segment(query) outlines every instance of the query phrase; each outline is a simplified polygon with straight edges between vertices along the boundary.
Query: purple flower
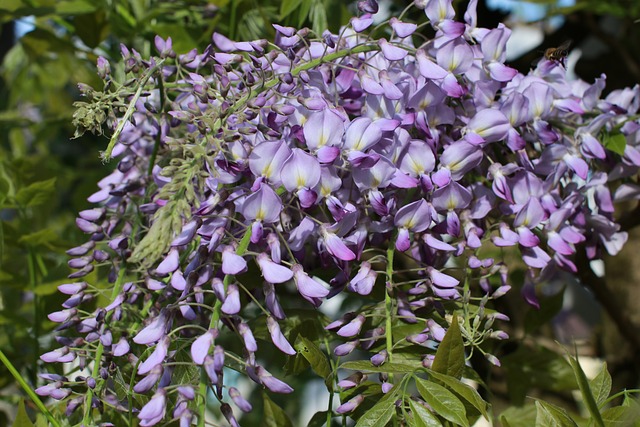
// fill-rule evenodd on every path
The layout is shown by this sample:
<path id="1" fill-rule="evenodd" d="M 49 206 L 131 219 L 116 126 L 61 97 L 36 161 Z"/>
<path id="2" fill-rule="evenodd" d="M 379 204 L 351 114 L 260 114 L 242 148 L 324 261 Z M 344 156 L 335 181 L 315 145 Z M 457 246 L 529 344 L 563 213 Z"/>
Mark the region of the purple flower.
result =
<path id="1" fill-rule="evenodd" d="M 240 311 L 241 307 L 240 295 L 238 286 L 235 284 L 229 284 L 227 288 L 227 293 L 223 303 L 221 307 L 221 311 L 226 314 L 236 314 Z"/>
<path id="2" fill-rule="evenodd" d="M 321 111 L 312 113 L 306 122 L 303 127 L 304 137 L 307 146 L 310 150 L 314 151 L 326 146 L 335 146 L 340 144 L 345 127 L 343 118 L 334 110 L 328 108 Z"/>
<path id="3" fill-rule="evenodd" d="M 343 414 L 351 412 L 357 408 L 364 400 L 364 395 L 359 394 L 354 397 L 348 401 L 340 405 L 335 411 L 339 414 Z"/>
<path id="4" fill-rule="evenodd" d="M 341 380 L 336 384 L 345 390 L 355 387 L 367 379 L 367 375 L 358 371 L 348 377 Z"/>
<path id="5" fill-rule="evenodd" d="M 348 323 L 340 328 L 336 333 L 341 336 L 346 337 L 351 337 L 355 336 L 359 334 L 360 330 L 366 319 L 363 315 L 358 315 L 352 320 Z"/>
<path id="6" fill-rule="evenodd" d="M 272 223 L 277 221 L 282 208 L 282 203 L 280 199 L 270 186 L 266 184 L 262 184 L 258 190 L 247 197 L 242 204 L 241 211 L 245 217 L 249 220 L 255 221 L 261 225 L 263 223 Z M 260 228 L 260 232 L 252 235 L 252 242 L 257 243 L 262 236 L 262 231 Z"/>
<path id="7" fill-rule="evenodd" d="M 297 354 L 297 353 L 290 344 L 281 332 L 280 327 L 277 321 L 271 316 L 267 316 L 267 325 L 272 341 L 276 347 L 286 354 L 293 355 Z"/>
<path id="8" fill-rule="evenodd" d="M 157 391 L 152 398 L 139 412 L 138 417 L 140 420 L 140 426 L 145 427 L 152 426 L 160 422 L 164 418 L 166 409 L 166 392 L 163 388 L 157 390 Z"/>
<path id="9" fill-rule="evenodd" d="M 248 325 L 241 321 L 238 325 L 238 333 L 242 336 L 246 350 L 250 352 L 257 352 L 257 344 L 253 335 Z"/>
<path id="10" fill-rule="evenodd" d="M 236 254 L 234 248 L 228 245 L 222 252 L 222 270 L 225 274 L 232 275 L 237 275 L 247 270 L 247 264 L 243 257 Z"/>
<path id="11" fill-rule="evenodd" d="M 151 371 L 152 368 L 159 364 L 163 363 L 168 353 L 168 349 L 170 342 L 170 338 L 166 336 L 159 341 L 154 351 L 147 358 L 143 363 L 138 366 L 137 374 L 143 375 Z"/>
<path id="12" fill-rule="evenodd" d="M 233 401 L 242 411 L 246 413 L 251 412 L 252 406 L 247 400 L 243 398 L 239 391 L 234 387 L 229 387 L 229 395 Z"/>
<path id="13" fill-rule="evenodd" d="M 209 353 L 209 350 L 214 340 L 218 335 L 218 329 L 210 329 L 195 340 L 191 346 L 191 356 L 193 361 L 198 365 L 202 365 L 204 361 L 205 356 Z"/>
<path id="14" fill-rule="evenodd" d="M 357 340 L 355 341 L 351 341 L 344 344 L 339 345 L 334 349 L 334 353 L 338 356 L 344 356 L 351 353 L 356 347 L 358 345 L 359 341 Z"/>
<path id="15" fill-rule="evenodd" d="M 145 393 L 150 390 L 155 386 L 162 375 L 164 370 L 162 365 L 155 365 L 149 372 L 146 377 L 137 383 L 132 389 L 137 393 Z"/>
<path id="16" fill-rule="evenodd" d="M 423 198 L 400 208 L 394 217 L 394 224 L 400 228 L 398 238 L 396 242 L 396 249 L 403 252 L 410 248 L 409 231 L 420 232 L 428 228 L 431 223 L 431 219 L 432 215 L 430 207 Z"/>
<path id="17" fill-rule="evenodd" d="M 315 196 L 304 198 L 301 192 L 306 189 L 307 190 L 314 188 L 320 180 L 321 174 L 321 169 L 320 164 L 316 158 L 297 148 L 294 148 L 291 155 L 285 162 L 282 167 L 280 178 L 288 192 L 298 192 L 301 202 L 302 208 L 309 208 L 315 201 Z"/>
<path id="18" fill-rule="evenodd" d="M 261 253 L 256 257 L 256 261 L 259 266 L 263 276 L 267 282 L 272 283 L 283 283 L 289 280 L 293 277 L 293 272 L 289 269 L 283 266 L 272 261 L 267 254 Z"/>
<path id="19" fill-rule="evenodd" d="M 134 336 L 133 341 L 138 344 L 151 344 L 157 342 L 165 335 L 168 324 L 168 314 L 163 309 L 160 314 L 151 321 L 146 327 L 141 330 Z"/>
<path id="20" fill-rule="evenodd" d="M 255 371 L 262 385 L 263 385 L 272 392 L 277 393 L 287 394 L 293 392 L 293 390 L 290 386 L 274 377 L 265 369 L 261 366 L 256 366 Z"/>
<path id="21" fill-rule="evenodd" d="M 329 290 L 324 287 L 324 286 L 314 279 L 308 276 L 304 271 L 302 266 L 298 264 L 294 264 L 292 270 L 294 279 L 299 292 L 305 299 L 310 300 L 317 298 L 324 298 L 329 294 Z"/>

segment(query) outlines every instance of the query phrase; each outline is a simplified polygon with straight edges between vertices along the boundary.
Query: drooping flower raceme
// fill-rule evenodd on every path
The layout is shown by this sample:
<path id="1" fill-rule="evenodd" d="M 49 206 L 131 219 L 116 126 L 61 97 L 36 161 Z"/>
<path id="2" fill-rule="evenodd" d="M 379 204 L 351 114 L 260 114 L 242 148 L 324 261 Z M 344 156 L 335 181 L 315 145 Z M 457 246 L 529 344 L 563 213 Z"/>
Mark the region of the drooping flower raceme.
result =
<path id="1" fill-rule="evenodd" d="M 245 413 L 253 408 L 225 378 L 225 364 L 243 371 L 256 385 L 275 393 L 291 393 L 294 389 L 267 371 L 261 351 L 297 357 L 296 339 L 307 338 L 289 314 L 288 298 L 311 313 L 327 299 L 340 295 L 367 299 L 360 312 L 347 313 L 327 326 L 314 315 L 307 320 L 334 339 L 345 339 L 333 351 L 340 357 L 361 349 L 376 366 L 383 366 L 401 349 L 413 348 L 417 366 L 431 366 L 433 355 L 449 324 L 440 310 L 445 300 L 468 305 L 470 292 L 480 293 L 484 305 L 507 292 L 506 265 L 493 248 L 512 248 L 521 254 L 531 287 L 540 276 L 557 269 L 576 272 L 575 247 L 583 244 L 590 259 L 619 252 L 627 237 L 613 219 L 613 201 L 607 183 L 637 174 L 640 124 L 630 119 L 638 110 L 638 88 L 618 91 L 601 100 L 604 77 L 593 84 L 566 80 L 562 65 L 544 59 L 526 76 L 504 65 L 504 47 L 510 31 L 502 25 L 492 31 L 476 27 L 474 0 L 459 23 L 449 0 L 428 0 L 424 12 L 437 36 L 431 41 L 412 36 L 417 25 L 391 18 L 385 37 L 376 41 L 364 33 L 378 7 L 375 1 L 360 2 L 363 13 L 337 34 L 318 35 L 277 25 L 275 46 L 264 41 L 234 42 L 216 33 L 206 51 L 175 55 L 170 40 L 155 39 L 159 56 L 147 59 L 123 46 L 127 84 L 114 85 L 105 60 L 99 59 L 106 91 L 130 105 L 124 117 L 106 103 L 105 93 L 84 89 L 91 103 L 80 103 L 75 124 L 94 130 L 90 112 L 104 108 L 116 133 L 104 157 L 118 158 L 118 168 L 98 183 L 99 190 L 88 198 L 97 208 L 81 212 L 77 224 L 90 241 L 69 251 L 73 279 L 86 280 L 62 285 L 63 309 L 48 316 L 68 335 L 57 339 L 61 347 L 41 356 L 45 362 L 76 363 L 92 380 L 84 407 L 101 402 L 122 411 L 136 411 L 142 425 L 154 425 L 172 417 L 187 425 L 203 418 L 207 388 L 212 390 L 230 424 L 236 423 L 230 402 Z M 70 413 L 76 408 L 82 382 L 61 377 L 38 389 L 40 394 L 69 400 Z M 141 408 L 131 408 L 112 378 L 151 398 Z M 415 332 L 394 345 L 389 325 L 417 325 Z M 617 133 L 627 142 L 624 149 L 603 144 L 600 135 Z M 364 400 L 360 394 L 338 406 L 337 414 L 351 412 Z M 187 359 L 203 375 L 176 375 Z M 639 197 L 624 183 L 619 198 Z M 489 327 L 483 336 L 504 337 Z M 490 275 L 497 277 L 495 290 L 487 281 Z M 468 339 L 465 344 L 476 347 L 482 340 Z M 393 386 L 382 377 L 384 393 Z M 526 299 L 537 304 L 529 288 Z"/>

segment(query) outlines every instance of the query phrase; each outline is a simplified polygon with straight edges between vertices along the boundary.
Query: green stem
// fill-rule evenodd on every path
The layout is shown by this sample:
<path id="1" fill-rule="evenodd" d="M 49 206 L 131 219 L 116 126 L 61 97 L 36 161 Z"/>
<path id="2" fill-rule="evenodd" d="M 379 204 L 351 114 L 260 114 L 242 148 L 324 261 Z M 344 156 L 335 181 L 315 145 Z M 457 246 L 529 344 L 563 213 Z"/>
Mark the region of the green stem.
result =
<path id="1" fill-rule="evenodd" d="M 393 308 L 393 301 L 391 295 L 393 287 L 393 263 L 395 251 L 394 241 L 390 240 L 388 249 L 387 250 L 387 260 L 386 271 L 387 281 L 385 293 L 385 327 L 386 347 L 389 362 L 392 362 L 393 354 L 392 314 Z M 392 379 L 390 374 L 390 380 Z"/>
<path id="2" fill-rule="evenodd" d="M 333 378 L 332 383 L 335 383 L 336 377 L 337 368 L 332 357 L 328 340 L 325 335 L 324 340 L 325 348 L 327 353 L 330 364 L 332 368 L 332 374 Z M 333 402 L 335 393 L 333 389 L 333 384 L 331 390 L 329 390 L 330 394 L 329 399 L 327 411 L 327 421 L 326 426 L 329 427 L 331 426 L 331 421 L 333 413 Z"/>
<path id="3" fill-rule="evenodd" d="M 82 424 L 86 426 L 92 425 L 91 420 L 91 404 L 94 392 L 92 388 L 87 388 L 84 404 L 84 412 Z M 92 378 L 99 378 L 99 372 L 102 356 L 104 349 L 103 345 L 100 341 L 93 359 L 94 363 L 92 374 Z M 120 270 L 114 287 L 111 296 L 111 300 L 112 302 L 121 291 L 123 286 L 126 269 L 123 265 Z M 105 320 L 105 324 L 108 320 L 110 313 L 107 313 Z"/>
<path id="4" fill-rule="evenodd" d="M 380 50 L 377 44 L 373 45 L 360 45 L 350 49 L 344 49 L 321 57 L 300 65 L 292 70 L 291 73 L 294 77 L 299 75 L 302 72 L 316 67 L 323 63 L 327 63 L 350 55 Z M 281 82 L 279 77 L 275 77 L 266 82 L 258 89 L 254 89 L 248 94 L 238 99 L 228 110 L 226 116 L 232 115 L 240 110 L 245 108 L 246 103 L 251 99 L 256 97 L 261 93 L 275 86 Z M 219 129 L 226 117 L 220 117 L 215 122 L 214 129 Z"/>
<path id="5" fill-rule="evenodd" d="M 231 12 L 230 16 L 229 37 L 232 40 L 236 39 L 235 38 L 235 32 L 237 24 L 236 20 L 237 18 L 237 10 L 238 2 L 235 0 L 231 0 Z"/>
<path id="6" fill-rule="evenodd" d="M 138 88 L 133 96 L 123 117 L 120 121 L 114 133 L 111 138 L 106 150 L 101 153 L 101 157 L 104 162 L 109 161 L 112 157 L 112 152 L 126 124 L 130 119 L 136 109 L 135 106 L 143 91 L 145 85 L 152 75 L 158 71 L 163 64 L 165 60 L 163 59 L 156 63 L 156 65 L 149 69 L 145 75 L 139 81 Z"/>
<path id="7" fill-rule="evenodd" d="M 61 427 L 60 425 L 54 417 L 52 413 L 48 410 L 39 397 L 26 382 L 22 377 L 3 352 L 0 349 L 0 360 L 16 380 L 33 402 L 38 408 L 46 417 L 49 421 L 49 423 L 55 427 Z"/>
<path id="8" fill-rule="evenodd" d="M 33 302 L 34 306 L 33 311 L 33 325 L 34 329 L 33 334 L 33 340 L 34 358 L 32 374 L 32 383 L 36 384 L 36 376 L 35 372 L 37 371 L 38 359 L 40 352 L 39 344 L 40 328 L 40 319 L 39 306 L 40 302 L 36 290 L 37 282 L 37 278 L 35 262 L 35 256 L 32 249 L 29 247 L 28 260 L 28 266 L 30 286 L 33 294 Z"/>
<path id="9" fill-rule="evenodd" d="M 202 404 L 199 406 L 198 423 L 198 427 L 204 427 L 205 423 L 205 413 L 207 405 L 207 392 L 209 381 L 208 377 L 202 368 L 201 372 L 199 388 L 199 393 L 203 400 Z M 236 250 L 236 254 L 241 256 L 246 252 L 250 242 L 251 232 L 251 227 L 248 227 L 239 244 Z M 218 299 L 217 299 L 214 305 L 212 315 L 209 326 L 209 330 L 215 327 L 220 319 L 222 302 Z M 225 275 L 223 282 L 225 290 L 225 292 L 233 276 L 232 275 Z"/>

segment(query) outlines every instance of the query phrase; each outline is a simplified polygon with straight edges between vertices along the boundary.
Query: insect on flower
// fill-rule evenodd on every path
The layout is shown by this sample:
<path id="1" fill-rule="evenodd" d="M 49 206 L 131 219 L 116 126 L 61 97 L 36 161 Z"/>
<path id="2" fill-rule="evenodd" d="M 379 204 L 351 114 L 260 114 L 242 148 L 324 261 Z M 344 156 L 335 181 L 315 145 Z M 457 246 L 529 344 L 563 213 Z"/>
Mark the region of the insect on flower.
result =
<path id="1" fill-rule="evenodd" d="M 566 59 L 569 53 L 569 47 L 571 44 L 571 40 L 567 40 L 559 46 L 555 48 L 547 48 L 544 53 L 544 58 L 551 61 L 564 65 Z"/>

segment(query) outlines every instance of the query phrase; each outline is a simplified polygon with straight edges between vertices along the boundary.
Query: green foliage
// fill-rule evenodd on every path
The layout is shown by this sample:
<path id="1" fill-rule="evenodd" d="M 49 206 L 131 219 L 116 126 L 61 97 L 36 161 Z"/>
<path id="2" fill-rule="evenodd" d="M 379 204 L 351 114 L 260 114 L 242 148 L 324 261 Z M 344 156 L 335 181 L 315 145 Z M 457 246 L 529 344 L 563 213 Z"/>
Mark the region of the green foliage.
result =
<path id="1" fill-rule="evenodd" d="M 577 388 L 576 380 L 570 365 L 562 356 L 545 348 L 520 345 L 516 351 L 501 358 L 502 366 L 507 370 L 507 383 L 511 402 L 518 406 L 523 404 L 526 396 L 532 388 L 539 388 L 552 391 L 565 391 Z"/>
<path id="2" fill-rule="evenodd" d="M 541 327 L 548 324 L 561 310 L 564 298 L 564 288 L 551 296 L 539 298 L 540 309 L 536 309 L 532 307 L 529 307 L 526 313 L 524 322 L 525 330 L 528 334 L 535 332 Z"/>
<path id="3" fill-rule="evenodd" d="M 455 424 L 467 427 L 469 423 L 466 416 L 466 411 L 464 406 L 460 400 L 451 392 L 444 387 L 434 382 L 416 378 L 416 385 L 420 395 L 425 401 L 435 412 L 439 416 Z"/>
<path id="4" fill-rule="evenodd" d="M 385 427 L 395 413 L 395 401 L 399 394 L 399 388 L 396 386 L 377 402 L 370 410 L 366 411 L 364 415 L 357 420 L 356 427 Z"/>
<path id="5" fill-rule="evenodd" d="M 535 404 L 536 406 L 536 420 L 535 427 L 578 427 L 574 420 L 568 415 L 567 411 L 562 408 L 547 402 L 536 400 Z"/>
<path id="6" fill-rule="evenodd" d="M 445 374 L 460 379 L 465 362 L 464 347 L 461 331 L 459 325 L 457 316 L 454 316 L 451 324 L 438 348 L 433 362 L 432 369 L 437 372 Z"/>
<path id="7" fill-rule="evenodd" d="M 28 416 L 25 409 L 24 400 L 21 399 L 19 403 L 17 412 L 16 417 L 11 427 L 35 427 L 35 426 Z"/>
<path id="8" fill-rule="evenodd" d="M 266 392 L 263 392 L 264 414 L 262 426 L 267 427 L 294 427 L 292 422 L 284 410 L 271 400 Z"/>

